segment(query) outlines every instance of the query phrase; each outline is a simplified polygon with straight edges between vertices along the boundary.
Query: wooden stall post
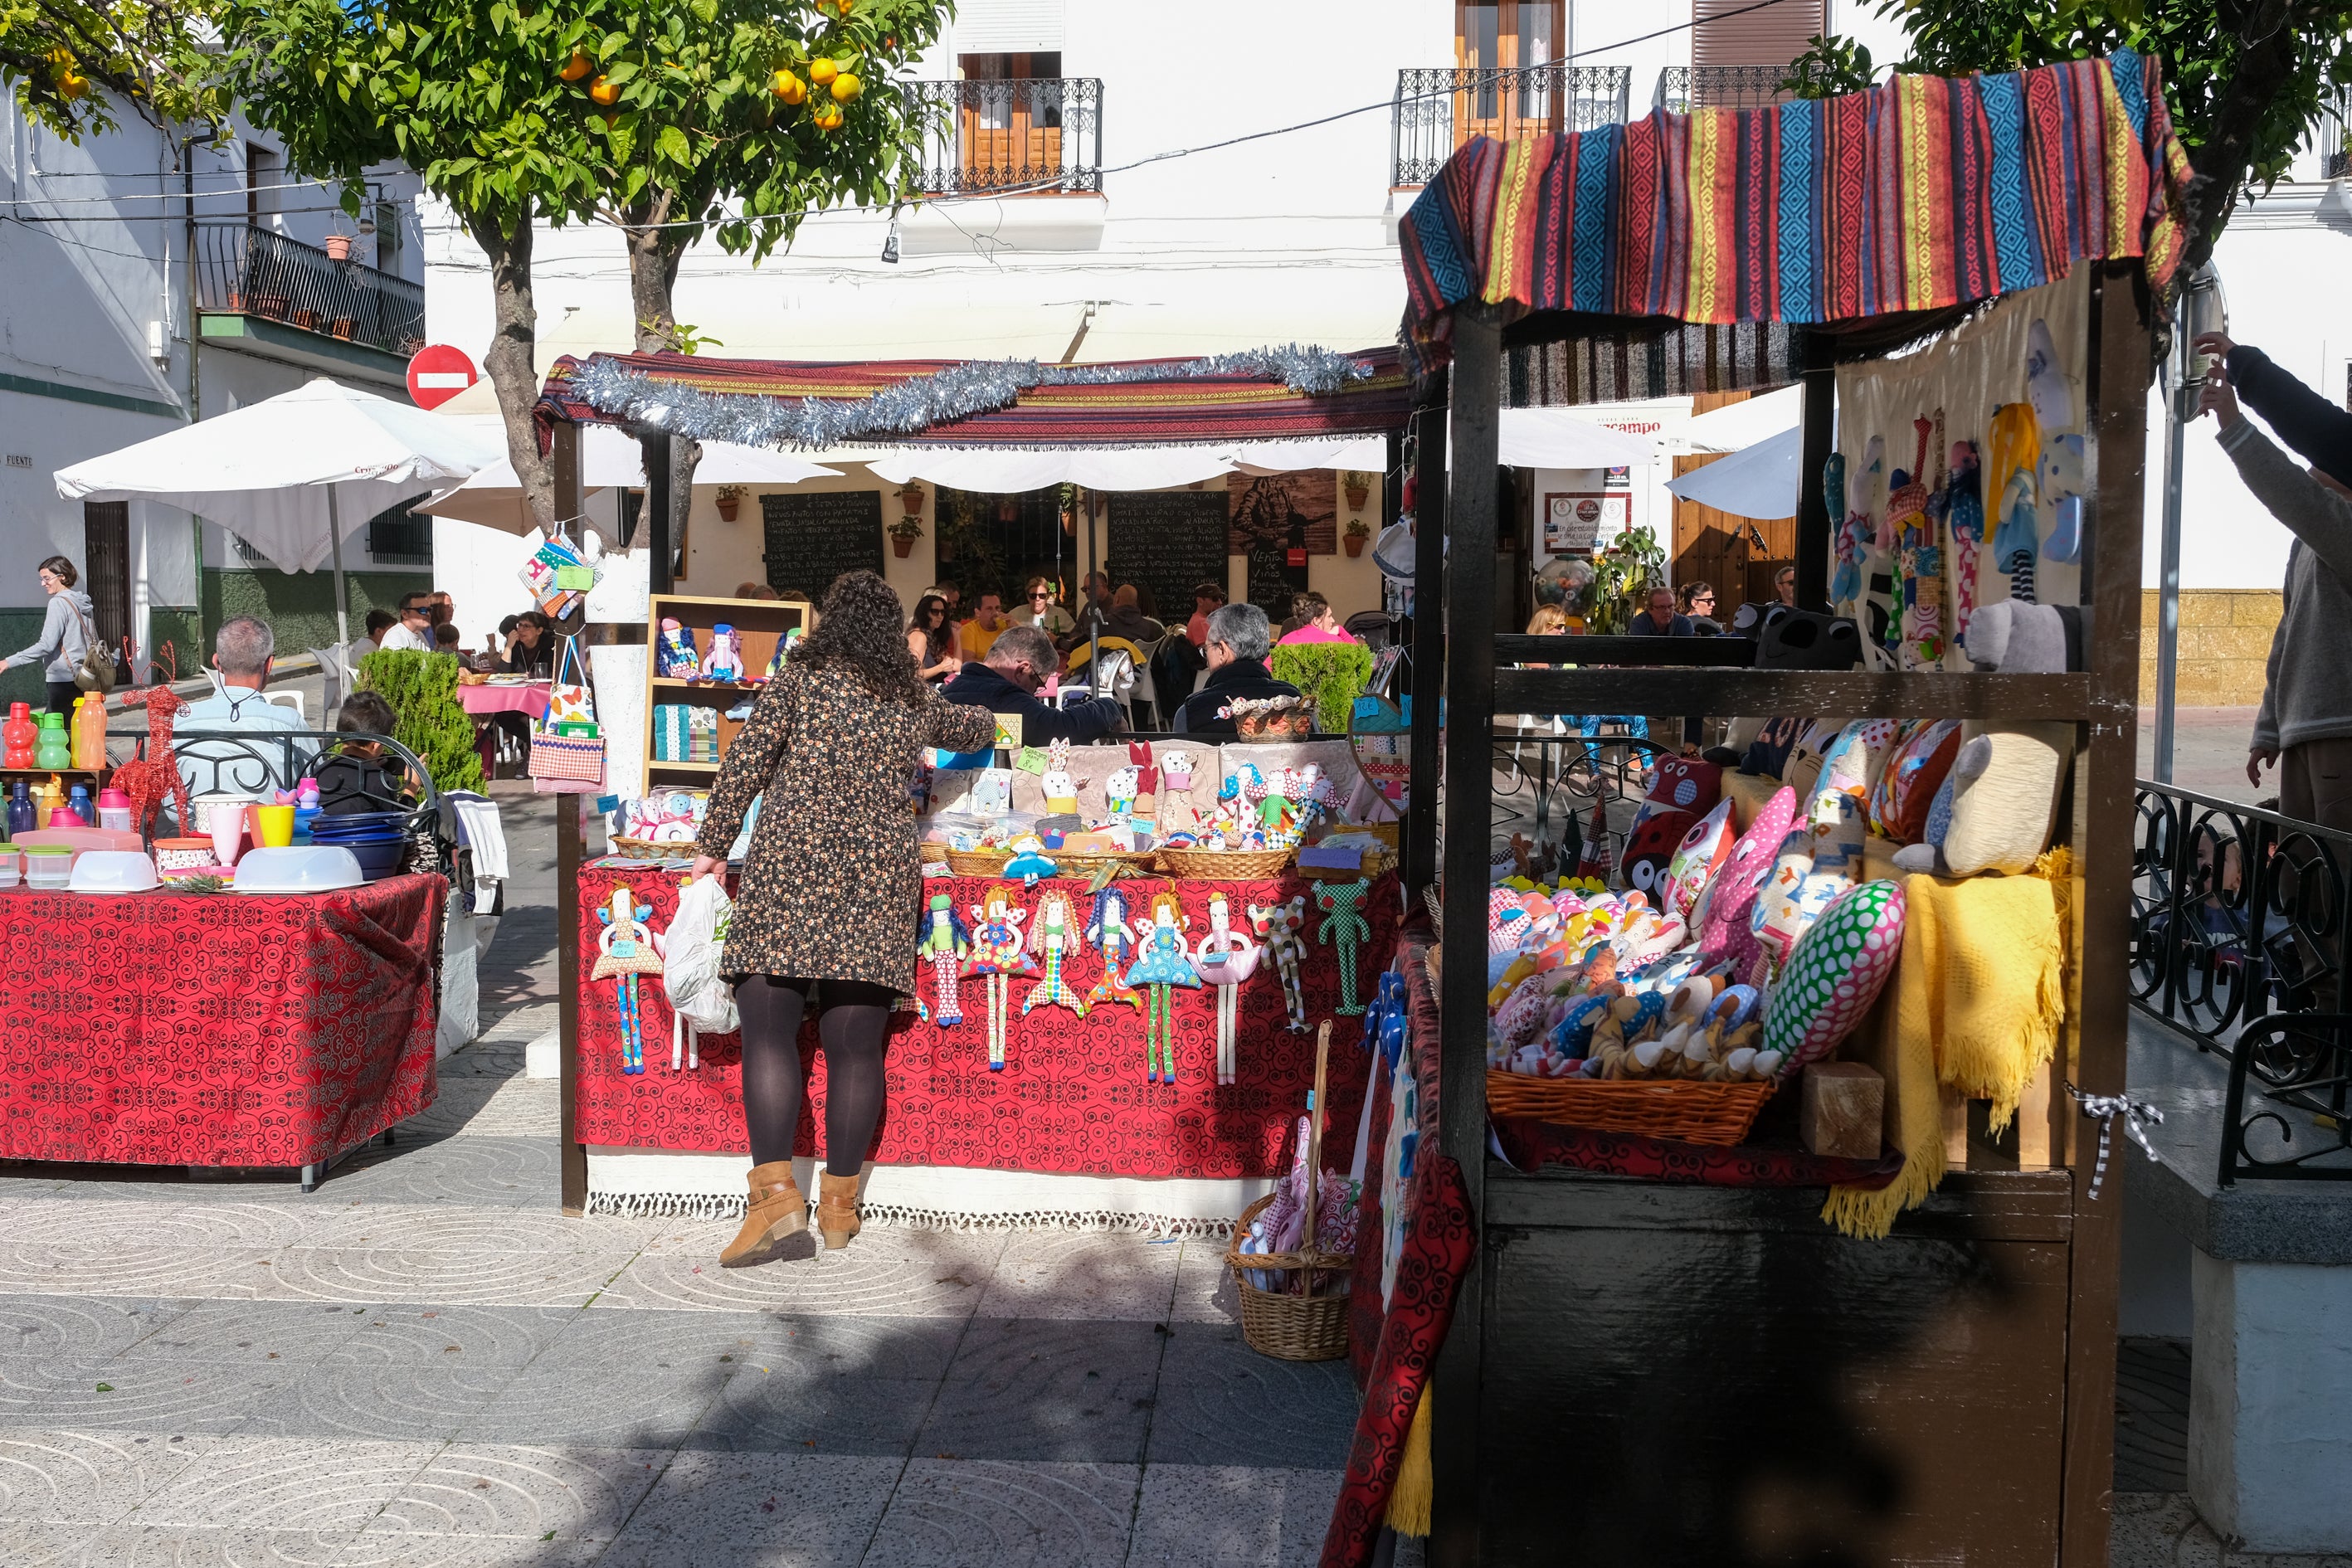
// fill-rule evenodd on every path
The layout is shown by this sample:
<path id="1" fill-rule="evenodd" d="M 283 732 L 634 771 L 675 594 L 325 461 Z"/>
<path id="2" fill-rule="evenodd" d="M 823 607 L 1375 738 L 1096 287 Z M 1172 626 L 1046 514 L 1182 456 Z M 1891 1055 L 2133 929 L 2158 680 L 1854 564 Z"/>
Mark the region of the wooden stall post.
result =
<path id="1" fill-rule="evenodd" d="M 1444 692 L 1446 713 L 1440 1097 L 1441 1150 L 1460 1164 L 1474 1222 L 1482 1214 L 1486 1162 L 1486 900 L 1491 824 L 1496 475 L 1499 430 L 1500 321 L 1496 311 L 1483 308 L 1457 314 L 1451 407 L 1453 472 L 1446 512 L 1451 547 L 1444 574 L 1448 637 Z M 1433 1375 L 1432 1442 L 1433 1502 L 1428 1559 L 1437 1568 L 1472 1568 L 1480 1559 L 1481 1270 L 1475 1258 L 1460 1286 L 1451 1329 Z"/>
<path id="2" fill-rule="evenodd" d="M 1829 515 L 1822 471 L 1833 449 L 1835 373 L 1828 342 L 1817 334 L 1807 333 L 1801 377 L 1802 401 L 1799 510 L 1796 519 L 1796 598 L 1799 605 L 1816 610 L 1828 607 L 1829 561 L 1839 520 Z"/>
<path id="3" fill-rule="evenodd" d="M 583 858 L 582 797 L 561 795 L 551 797 L 556 815 L 559 1018 L 559 1074 L 562 1209 L 574 1217 L 584 1213 L 587 1194 L 585 1148 L 576 1136 L 580 1033 L 578 879 Z M 553 472 L 555 517 L 564 521 L 579 516 L 583 500 L 579 426 L 565 420 L 553 426 L 551 458 Z"/>
<path id="4" fill-rule="evenodd" d="M 649 592 L 658 594 L 673 591 L 672 541 L 677 535 L 673 510 L 672 461 L 675 437 L 665 432 L 644 436 L 641 444 L 646 482 L 643 507 L 647 527 L 646 543 L 651 552 L 648 564 Z"/>
<path id="5" fill-rule="evenodd" d="M 1412 657 L 1414 707 L 1409 746 L 1410 784 L 1402 857 L 1406 892 L 1437 886 L 1436 820 L 1445 623 L 1444 601 L 1446 454 L 1445 377 L 1441 372 L 1435 391 L 1436 404 L 1416 414 L 1416 519 Z"/>

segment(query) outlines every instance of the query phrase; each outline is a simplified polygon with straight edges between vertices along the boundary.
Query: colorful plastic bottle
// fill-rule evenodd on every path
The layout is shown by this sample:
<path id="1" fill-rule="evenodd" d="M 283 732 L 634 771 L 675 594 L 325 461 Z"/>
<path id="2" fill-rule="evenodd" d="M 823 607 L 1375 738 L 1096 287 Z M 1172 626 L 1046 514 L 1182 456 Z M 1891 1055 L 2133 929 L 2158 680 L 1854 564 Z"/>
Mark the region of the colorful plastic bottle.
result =
<path id="1" fill-rule="evenodd" d="M 54 773 L 38 794 L 37 800 L 37 813 L 38 820 L 47 821 L 50 815 L 65 807 L 66 798 L 61 780 Z"/>
<path id="2" fill-rule="evenodd" d="M 131 830 L 133 804 L 126 793 L 110 785 L 99 794 L 96 803 L 100 827 L 114 830 Z"/>
<path id="3" fill-rule="evenodd" d="M 35 805 L 28 792 L 28 781 L 21 779 L 15 780 L 7 808 L 7 826 L 10 838 L 33 830 L 37 821 Z"/>
<path id="4" fill-rule="evenodd" d="M 103 696 L 87 695 L 76 698 L 74 720 L 71 727 L 73 764 L 76 768 L 95 771 L 104 768 L 106 762 L 107 718 Z"/>
<path id="5" fill-rule="evenodd" d="M 34 759 L 34 766 L 45 769 L 68 769 L 74 766 L 69 739 L 64 725 L 64 716 L 52 711 L 42 714 Z"/>
<path id="6" fill-rule="evenodd" d="M 92 803 L 89 787 L 79 783 L 69 787 L 68 809 L 79 818 L 81 826 L 93 826 L 99 821 Z"/>
<path id="7" fill-rule="evenodd" d="M 0 724 L 0 766 L 11 769 L 27 769 L 32 767 L 39 731 L 31 718 L 28 702 L 19 701 L 11 704 L 6 721 Z"/>

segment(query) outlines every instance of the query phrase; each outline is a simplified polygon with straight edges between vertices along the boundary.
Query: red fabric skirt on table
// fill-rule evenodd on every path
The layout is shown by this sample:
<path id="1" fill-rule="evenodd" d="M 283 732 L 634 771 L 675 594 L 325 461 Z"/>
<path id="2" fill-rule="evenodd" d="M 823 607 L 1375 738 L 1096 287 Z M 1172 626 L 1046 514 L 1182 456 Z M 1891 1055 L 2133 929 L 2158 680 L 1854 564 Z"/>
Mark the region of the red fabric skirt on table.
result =
<path id="1" fill-rule="evenodd" d="M 120 896 L 0 890 L 0 917 L 13 942 L 0 971 L 0 1159 L 288 1167 L 331 1159 L 434 1102 L 439 937 L 448 883 L 442 878 L 410 874 L 334 893 L 285 896 L 150 892 Z"/>
<path id="2" fill-rule="evenodd" d="M 1082 1019 L 1059 1005 L 1018 1012 L 1039 976 L 1011 977 L 1005 1070 L 988 1070 L 985 982 L 975 976 L 959 982 L 963 1022 L 946 1030 L 905 1014 L 889 1046 L 887 1103 L 871 1157 L 883 1163 L 1141 1177 L 1228 1178 L 1280 1174 L 1314 1078 L 1315 1025 L 1332 1016 L 1326 1163 L 1343 1170 L 1351 1157 L 1366 1070 L 1360 1016 L 1338 1014 L 1342 980 L 1335 949 L 1315 940 L 1320 920 L 1308 882 L 1286 879 L 1174 883 L 1195 942 L 1207 930 L 1209 893 L 1224 891 L 1239 928 L 1247 909 L 1307 894 L 1307 958 L 1302 975 L 1309 1031 L 1290 1033 L 1278 972 L 1269 958 L 1237 992 L 1236 1083 L 1215 1083 L 1216 994 L 1210 986 L 1174 991 L 1177 1083 L 1147 1083 L 1142 1011 L 1105 1004 Z M 580 875 L 582 988 L 577 1134 L 586 1143 L 686 1151 L 746 1152 L 737 1036 L 703 1037 L 699 1069 L 671 1072 L 668 999 L 656 981 L 639 982 L 646 1072 L 624 1075 L 614 980 L 591 982 L 600 906 L 625 881 L 662 931 L 675 911 L 679 873 L 591 864 Z M 1359 947 L 1356 1002 L 1368 1007 L 1394 938 L 1397 900 L 1393 875 L 1378 879 L 1360 905 L 1371 933 Z M 796 1149 L 820 1152 L 824 1071 L 813 1022 L 803 1029 L 803 1057 L 813 1071 Z M 966 919 L 994 879 L 927 879 L 923 893 L 949 892 Z M 1102 974 L 1100 954 L 1087 948 L 1065 966 L 1067 982 L 1082 997 Z M 1148 918 L 1149 900 L 1171 881 L 1149 877 L 1120 881 L 1131 920 Z M 1068 894 L 1083 928 L 1090 905 L 1081 882 L 1063 879 L 1020 895 L 1021 907 L 1033 910 L 1046 885 Z M 936 1002 L 929 965 L 919 977 L 923 1001 Z M 909 952 L 917 942 L 917 910 L 908 909 Z"/>

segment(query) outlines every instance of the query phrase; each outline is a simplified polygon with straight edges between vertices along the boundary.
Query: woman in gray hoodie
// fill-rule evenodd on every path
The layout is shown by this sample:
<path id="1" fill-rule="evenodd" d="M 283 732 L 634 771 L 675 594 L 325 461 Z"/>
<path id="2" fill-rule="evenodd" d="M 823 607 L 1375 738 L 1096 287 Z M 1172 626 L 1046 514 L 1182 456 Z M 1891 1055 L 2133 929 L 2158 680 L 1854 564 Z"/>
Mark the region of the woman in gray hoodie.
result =
<path id="1" fill-rule="evenodd" d="M 64 556 L 51 556 L 40 563 L 37 575 L 48 598 L 40 636 L 35 644 L 0 662 L 0 672 L 25 663 L 44 662 L 48 696 L 47 710 L 71 717 L 73 701 L 79 694 L 75 677 L 93 634 L 92 600 L 76 586 L 79 572 Z"/>

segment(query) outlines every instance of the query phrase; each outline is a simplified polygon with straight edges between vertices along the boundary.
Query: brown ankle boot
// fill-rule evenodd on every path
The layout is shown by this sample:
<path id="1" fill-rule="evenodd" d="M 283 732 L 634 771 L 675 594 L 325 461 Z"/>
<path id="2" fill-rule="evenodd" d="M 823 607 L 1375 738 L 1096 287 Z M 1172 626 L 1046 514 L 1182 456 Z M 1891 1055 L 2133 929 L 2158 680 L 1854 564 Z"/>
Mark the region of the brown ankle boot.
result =
<path id="1" fill-rule="evenodd" d="M 722 1251 L 719 1262 L 726 1268 L 751 1267 L 772 1260 L 785 1239 L 807 1229 L 807 1202 L 795 1182 L 789 1161 L 754 1166 L 749 1173 L 750 1196 L 743 1226 L 734 1240 Z"/>
<path id="2" fill-rule="evenodd" d="M 861 1227 L 856 1207 L 859 1182 L 858 1176 L 837 1176 L 824 1171 L 820 1175 L 820 1191 L 817 1213 L 819 1227 L 827 1249 L 842 1249 Z"/>

